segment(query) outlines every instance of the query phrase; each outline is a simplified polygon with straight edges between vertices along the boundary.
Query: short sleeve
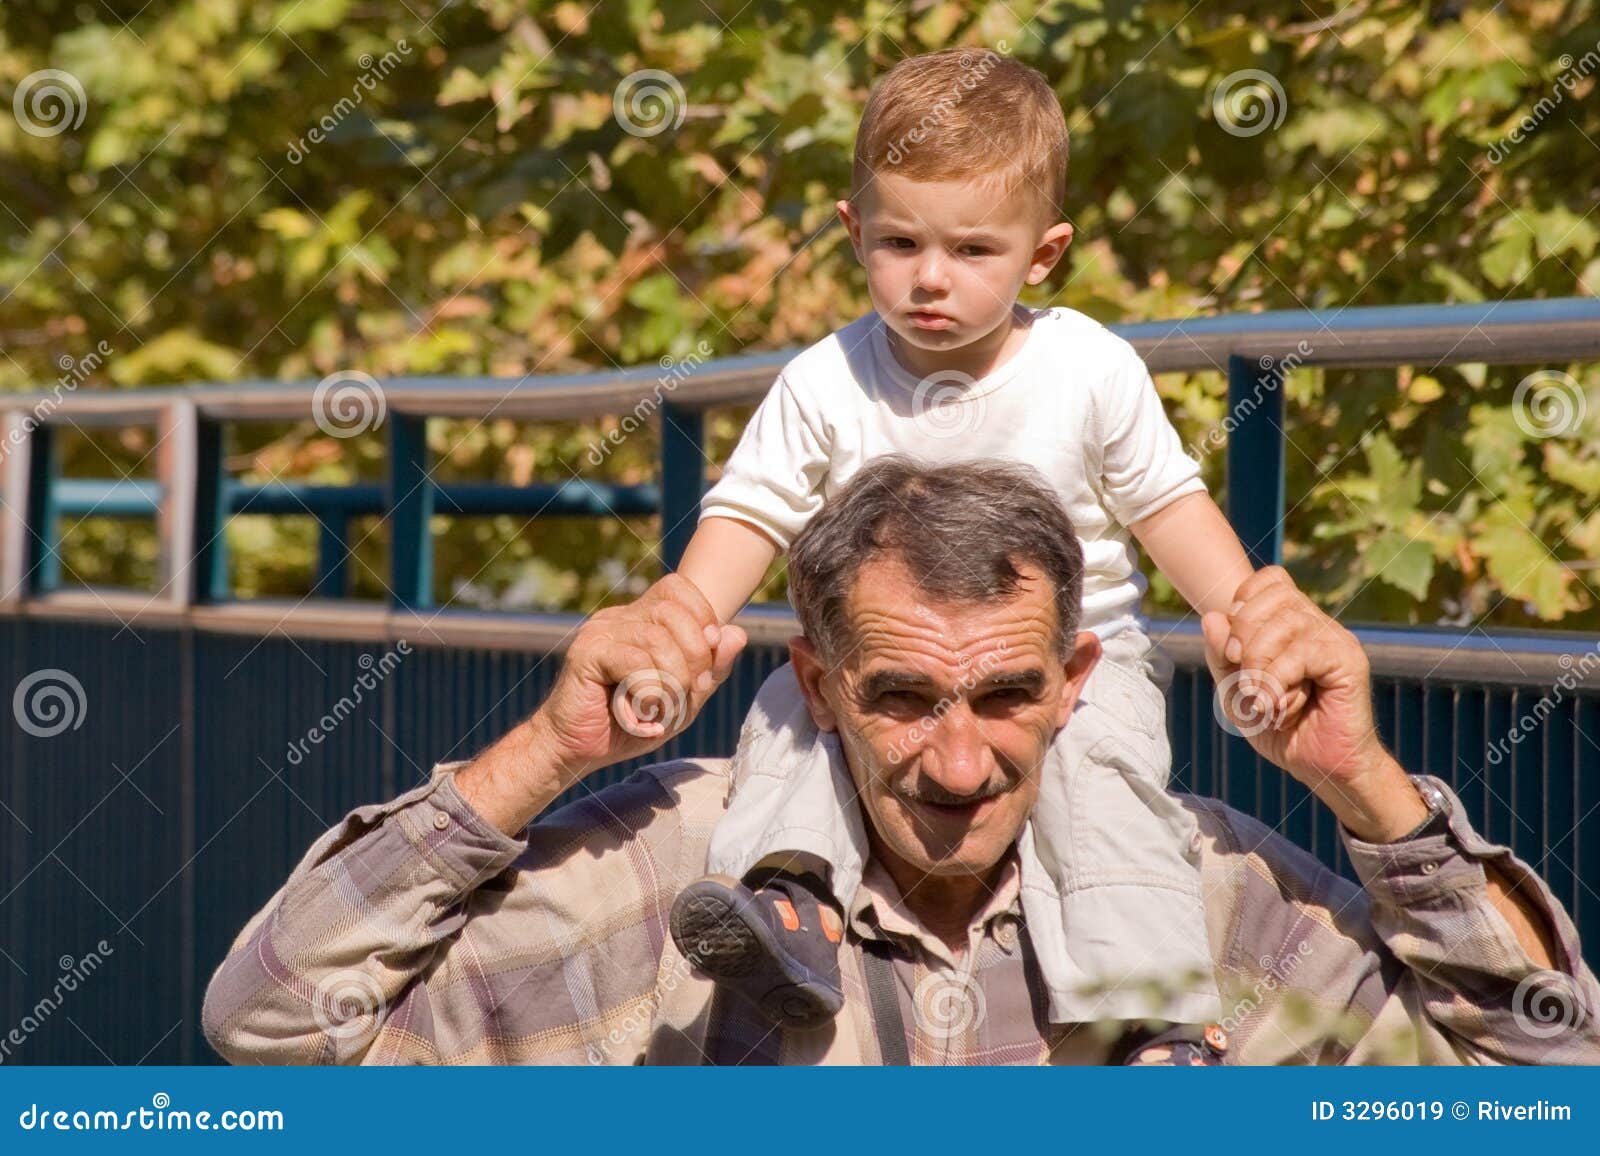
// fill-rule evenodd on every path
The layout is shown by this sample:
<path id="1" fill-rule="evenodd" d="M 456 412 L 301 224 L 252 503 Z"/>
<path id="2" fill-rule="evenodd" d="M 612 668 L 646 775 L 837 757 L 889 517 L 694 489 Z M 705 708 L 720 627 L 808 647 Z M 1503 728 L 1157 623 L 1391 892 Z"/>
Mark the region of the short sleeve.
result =
<path id="1" fill-rule="evenodd" d="M 1103 436 L 1102 468 L 1099 488 L 1109 512 L 1125 527 L 1152 515 L 1180 497 L 1205 491 L 1198 463 L 1185 452 L 1180 439 L 1165 412 L 1151 376 L 1140 357 L 1129 347 L 1118 369 L 1108 376 L 1102 403 L 1101 427 Z"/>
<path id="2" fill-rule="evenodd" d="M 782 373 L 748 422 L 719 480 L 703 498 L 699 518 L 726 517 L 747 523 L 766 533 L 786 551 L 823 502 L 822 484 L 829 462 L 828 444 L 816 427 L 820 424 L 807 412 L 800 394 Z"/>

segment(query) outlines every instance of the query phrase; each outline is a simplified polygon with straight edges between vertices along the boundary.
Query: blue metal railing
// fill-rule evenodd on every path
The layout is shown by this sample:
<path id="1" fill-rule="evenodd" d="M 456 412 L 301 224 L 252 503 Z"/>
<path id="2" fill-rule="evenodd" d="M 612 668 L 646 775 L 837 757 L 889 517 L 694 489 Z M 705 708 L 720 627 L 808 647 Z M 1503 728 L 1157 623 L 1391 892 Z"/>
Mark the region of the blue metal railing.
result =
<path id="1" fill-rule="evenodd" d="M 7 693 L 40 669 L 66 671 L 80 683 L 88 721 L 47 738 L 13 727 L 0 758 L 0 933 L 17 968 L 0 961 L 0 1006 L 16 1021 L 57 959 L 111 935 L 122 977 L 146 996 L 133 1011 L 110 987 L 84 995 L 82 1023 L 123 1023 L 127 1038 L 89 1045 L 61 1019 L 31 1039 L 25 1062 L 102 1062 L 97 1047 L 121 1062 L 190 1062 L 210 1055 L 198 1032 L 199 992 L 239 926 L 270 894 L 313 838 L 351 808 L 407 790 L 437 759 L 469 757 L 537 705 L 576 617 L 432 608 L 431 514 L 660 515 L 664 560 L 680 557 L 703 489 L 705 410 L 759 399 L 788 353 L 711 361 L 667 385 L 653 369 L 520 381 L 421 378 L 383 382 L 389 476 L 346 486 L 239 482 L 223 466 L 233 423 L 310 417 L 315 383 L 0 397 L 7 451 L 0 463 L 0 685 Z M 1481 827 L 1539 867 L 1584 930 L 1600 929 L 1600 698 L 1563 677 L 1599 664 L 1594 638 L 1371 627 L 1358 630 L 1374 661 L 1380 728 L 1406 763 L 1454 782 Z M 1283 377 L 1299 367 L 1483 362 L 1533 364 L 1600 359 L 1600 301 L 1554 301 L 1226 317 L 1119 327 L 1155 372 L 1213 370 L 1228 374 L 1227 512 L 1259 563 L 1280 558 L 1284 494 Z M 585 478 L 525 487 L 434 481 L 423 435 L 428 417 L 495 414 L 534 422 L 630 413 L 661 423 L 659 484 L 626 486 Z M 1213 723 L 1211 689 L 1193 622 L 1153 624 L 1180 668 L 1169 698 L 1175 782 L 1255 814 L 1332 863 L 1342 865 L 1333 818 L 1302 789 Z M 231 598 L 221 532 L 235 514 L 311 515 L 323 526 L 316 590 L 342 594 L 349 519 L 382 516 L 392 536 L 388 607 L 338 598 L 241 602 Z M 62 517 L 154 518 L 161 554 L 155 593 L 61 589 L 57 556 Z M 755 687 L 779 661 L 794 621 L 783 607 L 746 610 L 753 643 L 727 686 L 665 754 L 729 754 Z M 161 437 L 154 479 L 63 479 L 57 465 L 62 428 L 156 423 Z M 400 638 L 414 650 L 336 732 L 295 760 L 284 752 Z"/>

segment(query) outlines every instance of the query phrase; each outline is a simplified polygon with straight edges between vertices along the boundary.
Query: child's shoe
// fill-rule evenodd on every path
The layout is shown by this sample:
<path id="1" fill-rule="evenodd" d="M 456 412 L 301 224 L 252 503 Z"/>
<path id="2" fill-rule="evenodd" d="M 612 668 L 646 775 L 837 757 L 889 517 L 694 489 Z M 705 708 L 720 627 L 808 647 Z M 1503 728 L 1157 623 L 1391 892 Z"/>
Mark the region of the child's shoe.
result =
<path id="1" fill-rule="evenodd" d="M 818 1028 L 833 1018 L 844 1004 L 837 953 L 844 922 L 826 897 L 827 889 L 818 876 L 769 871 L 749 874 L 752 887 L 725 875 L 709 875 L 685 887 L 675 900 L 670 919 L 670 931 L 680 952 L 702 972 L 756 1004 L 768 1018 L 782 1027 L 800 1029 Z"/>

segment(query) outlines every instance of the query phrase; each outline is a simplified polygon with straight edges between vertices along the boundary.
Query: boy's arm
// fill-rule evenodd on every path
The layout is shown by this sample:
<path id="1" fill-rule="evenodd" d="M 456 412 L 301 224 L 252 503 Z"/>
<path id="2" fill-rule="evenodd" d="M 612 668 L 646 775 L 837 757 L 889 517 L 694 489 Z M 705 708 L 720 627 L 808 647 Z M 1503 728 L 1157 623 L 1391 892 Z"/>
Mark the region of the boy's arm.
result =
<path id="1" fill-rule="evenodd" d="M 751 524 L 730 518 L 711 516 L 700 521 L 676 572 L 694 584 L 711 604 L 719 623 L 727 623 L 740 611 L 758 588 L 779 551 L 777 544 Z"/>
<path id="2" fill-rule="evenodd" d="M 1158 511 L 1128 526 L 1142 547 L 1198 615 L 1210 612 L 1230 613 L 1238 587 L 1253 573 L 1253 568 L 1232 527 L 1208 493 L 1190 493 L 1171 502 Z"/>

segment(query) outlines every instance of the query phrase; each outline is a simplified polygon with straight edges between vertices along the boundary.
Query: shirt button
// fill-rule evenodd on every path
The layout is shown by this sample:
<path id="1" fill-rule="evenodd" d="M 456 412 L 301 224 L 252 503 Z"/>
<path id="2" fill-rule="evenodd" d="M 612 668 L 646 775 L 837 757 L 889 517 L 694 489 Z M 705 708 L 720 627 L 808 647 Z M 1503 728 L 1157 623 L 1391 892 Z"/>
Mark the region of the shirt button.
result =
<path id="1" fill-rule="evenodd" d="M 1013 921 L 1007 919 L 1001 921 L 996 932 L 996 938 L 1001 947 L 1008 951 L 1014 949 L 1018 941 L 1018 934 L 1017 929 Z"/>
<path id="2" fill-rule="evenodd" d="M 1437 870 L 1438 862 L 1430 861 L 1423 864 L 1421 869 L 1424 874 L 1432 874 Z"/>
<path id="3" fill-rule="evenodd" d="M 437 811 L 433 819 L 433 824 L 435 828 L 441 831 L 447 829 L 450 823 L 450 817 L 445 811 Z"/>

